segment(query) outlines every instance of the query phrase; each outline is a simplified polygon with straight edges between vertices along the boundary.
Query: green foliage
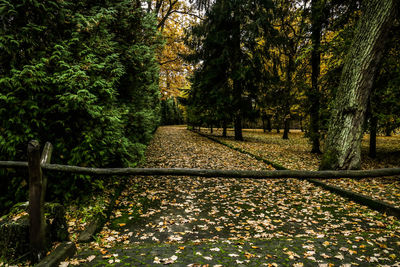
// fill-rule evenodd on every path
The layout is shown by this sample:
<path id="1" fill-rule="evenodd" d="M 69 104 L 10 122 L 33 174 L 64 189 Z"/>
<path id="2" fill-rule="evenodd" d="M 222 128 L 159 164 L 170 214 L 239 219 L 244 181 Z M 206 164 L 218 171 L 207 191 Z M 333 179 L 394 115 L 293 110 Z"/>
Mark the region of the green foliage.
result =
<path id="1" fill-rule="evenodd" d="M 378 130 L 388 136 L 392 134 L 396 129 L 400 127 L 400 119 L 398 115 L 400 112 L 400 93 L 399 89 L 400 85 L 400 46 L 399 42 L 400 40 L 399 27 L 394 27 L 390 33 L 388 39 L 387 51 L 386 55 L 383 59 L 374 84 L 374 90 L 371 97 L 371 113 L 378 118 Z"/>
<path id="2" fill-rule="evenodd" d="M 141 160 L 145 146 L 159 122 L 158 66 L 155 57 L 155 49 L 161 44 L 155 28 L 155 18 L 142 10 L 140 1 L 119 0 L 115 1 L 46 1 L 0 0 L 0 111 L 0 160 L 26 160 L 26 144 L 31 139 L 37 139 L 42 143 L 49 141 L 53 144 L 55 149 L 52 162 L 85 166 L 103 167 L 110 166 L 134 166 Z M 72 178 L 65 175 L 57 185 L 50 179 L 48 192 L 67 195 L 79 189 L 85 189 L 90 183 L 92 178 L 82 176 Z"/>
<path id="3" fill-rule="evenodd" d="M 264 84 L 260 82 L 263 58 L 260 54 L 266 52 L 258 50 L 258 41 L 265 36 L 269 36 L 272 28 L 269 22 L 269 12 L 272 7 L 271 1 L 232 1 L 218 0 L 207 13 L 204 21 L 192 29 L 188 44 L 196 53 L 187 58 L 199 66 L 192 77 L 192 87 L 189 95 L 187 112 L 189 123 L 198 125 L 202 123 L 215 124 L 223 122 L 228 123 L 236 116 L 246 116 L 252 110 L 252 102 L 257 92 Z"/>
<path id="4" fill-rule="evenodd" d="M 177 98 L 171 98 L 165 99 L 161 101 L 161 120 L 160 124 L 163 125 L 178 125 L 183 123 L 183 115 L 180 109 L 179 108 L 179 103 Z"/>

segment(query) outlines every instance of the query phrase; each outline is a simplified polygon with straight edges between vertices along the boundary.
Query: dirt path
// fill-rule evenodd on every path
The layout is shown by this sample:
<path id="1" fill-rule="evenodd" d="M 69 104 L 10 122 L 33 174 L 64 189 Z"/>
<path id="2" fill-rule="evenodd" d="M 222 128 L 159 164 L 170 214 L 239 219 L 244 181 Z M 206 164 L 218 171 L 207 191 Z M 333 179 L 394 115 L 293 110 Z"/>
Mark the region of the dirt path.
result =
<path id="1" fill-rule="evenodd" d="M 102 266 L 109 264 L 120 266 L 150 266 L 168 264 L 176 266 L 261 266 L 319 266 L 350 264 L 359 264 L 375 266 L 379 263 L 383 265 L 394 265 L 400 257 L 399 229 L 398 221 L 348 201 L 303 181 L 293 179 L 265 180 L 174 177 L 136 177 L 129 180 L 110 221 L 103 229 L 94 242 L 87 245 L 80 245 L 78 257 L 68 262 L 85 265 Z M 252 158 L 206 139 L 181 127 L 160 127 L 148 149 L 146 167 L 176 167 L 262 170 L 272 168 Z"/>

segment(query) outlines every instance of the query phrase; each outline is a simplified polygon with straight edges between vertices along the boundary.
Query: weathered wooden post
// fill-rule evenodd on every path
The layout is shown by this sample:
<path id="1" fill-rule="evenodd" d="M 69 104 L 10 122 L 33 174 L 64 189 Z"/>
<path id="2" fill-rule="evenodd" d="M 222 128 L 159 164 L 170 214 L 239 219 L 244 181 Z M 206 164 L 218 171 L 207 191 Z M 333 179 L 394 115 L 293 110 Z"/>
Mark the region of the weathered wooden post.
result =
<path id="1" fill-rule="evenodd" d="M 32 259 L 37 262 L 41 260 L 45 255 L 46 244 L 44 210 L 44 206 L 42 193 L 43 189 L 42 172 L 40 164 L 40 145 L 37 140 L 33 140 L 28 143 L 27 153 L 28 159 L 29 185 L 29 228 L 30 244 Z"/>
<path id="2" fill-rule="evenodd" d="M 41 155 L 40 164 L 50 164 L 53 148 L 52 144 L 50 142 L 46 142 L 45 144 Z M 42 192 L 41 196 L 42 200 L 41 200 L 44 205 L 45 202 L 45 197 L 47 186 L 47 177 L 46 175 L 42 173 Z"/>

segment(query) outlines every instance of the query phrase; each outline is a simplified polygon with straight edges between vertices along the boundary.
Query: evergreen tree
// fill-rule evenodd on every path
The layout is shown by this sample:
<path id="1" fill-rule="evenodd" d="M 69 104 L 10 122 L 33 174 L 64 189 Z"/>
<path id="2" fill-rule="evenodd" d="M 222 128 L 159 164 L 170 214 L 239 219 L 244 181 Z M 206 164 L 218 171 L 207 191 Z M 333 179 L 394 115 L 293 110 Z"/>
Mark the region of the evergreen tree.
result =
<path id="1" fill-rule="evenodd" d="M 272 7 L 271 1 L 236 1 L 218 0 L 206 14 L 206 19 L 198 26 L 193 29 L 191 33 L 193 38 L 190 43 L 192 49 L 198 53 L 192 56 L 199 65 L 193 78 L 192 88 L 189 95 L 189 105 L 188 112 L 191 119 L 198 118 L 200 113 L 211 122 L 220 122 L 224 125 L 233 120 L 235 128 L 235 139 L 242 140 L 242 120 L 249 111 L 252 102 L 255 98 L 256 91 L 260 88 L 260 62 L 257 58 L 257 42 L 265 36 L 269 36 L 272 28 L 269 23 L 269 12 Z"/>
<path id="2" fill-rule="evenodd" d="M 0 0 L 0 7 L 0 153 L 0 160 L 26 160 L 26 144 L 31 139 L 37 139 L 42 143 L 49 141 L 54 144 L 53 162 L 84 166 L 135 166 L 142 157 L 145 145 L 158 123 L 158 69 L 154 51 L 160 43 L 156 31 L 154 17 L 142 10 L 140 1 L 119 0 L 115 1 L 46 1 Z M 53 188 L 47 192 L 68 197 L 75 190 L 88 188 L 90 178 L 82 176 L 66 176 L 57 183 L 48 183 Z M 2 189 L 10 195 L 1 194 L 0 204 L 10 205 L 8 201 L 22 184 L 18 175 L 10 174 L 11 179 L 2 179 Z M 23 198 L 21 193 L 16 200 Z"/>

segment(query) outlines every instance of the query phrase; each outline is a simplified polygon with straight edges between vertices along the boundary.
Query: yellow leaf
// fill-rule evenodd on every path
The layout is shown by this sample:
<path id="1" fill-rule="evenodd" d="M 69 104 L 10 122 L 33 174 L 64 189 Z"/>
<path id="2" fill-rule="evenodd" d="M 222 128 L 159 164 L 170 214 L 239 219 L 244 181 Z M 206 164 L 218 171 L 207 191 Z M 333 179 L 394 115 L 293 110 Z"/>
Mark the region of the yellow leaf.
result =
<path id="1" fill-rule="evenodd" d="M 222 228 L 220 227 L 215 227 L 216 231 L 218 231 L 218 232 L 222 230 Z"/>
<path id="2" fill-rule="evenodd" d="M 120 223 L 119 226 L 122 227 L 126 225 L 126 223 Z"/>
<path id="3" fill-rule="evenodd" d="M 356 254 L 357 254 L 357 251 L 351 250 L 349 250 L 349 252 L 351 255 Z"/>
<path id="4" fill-rule="evenodd" d="M 249 259 L 255 256 L 256 255 L 246 252 L 245 252 L 244 256 L 248 259 Z"/>
<path id="5" fill-rule="evenodd" d="M 186 247 L 182 246 L 178 248 L 181 250 L 184 250 L 185 248 Z"/>
<path id="6" fill-rule="evenodd" d="M 378 245 L 382 248 L 387 248 L 387 245 L 386 244 L 378 243 Z"/>

